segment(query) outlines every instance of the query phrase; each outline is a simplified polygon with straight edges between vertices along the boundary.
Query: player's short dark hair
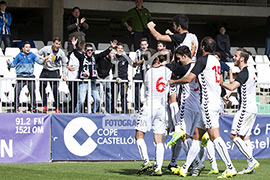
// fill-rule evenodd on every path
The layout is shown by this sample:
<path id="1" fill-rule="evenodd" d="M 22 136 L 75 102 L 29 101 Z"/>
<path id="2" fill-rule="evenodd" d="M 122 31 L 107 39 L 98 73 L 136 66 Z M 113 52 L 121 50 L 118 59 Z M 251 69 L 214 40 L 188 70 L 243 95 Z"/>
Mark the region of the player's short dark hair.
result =
<path id="1" fill-rule="evenodd" d="M 189 26 L 189 20 L 187 16 L 185 15 L 179 14 L 181 15 L 177 15 L 173 17 L 173 23 L 177 24 L 175 25 L 178 26 L 180 25 L 183 30 L 188 30 Z"/>
<path id="2" fill-rule="evenodd" d="M 119 43 L 118 41 L 117 46 L 123 46 L 124 48 L 124 44 L 120 42 Z"/>
<path id="3" fill-rule="evenodd" d="M 27 44 L 29 44 L 31 48 L 31 45 L 29 41 L 24 41 L 22 47 L 23 47 Z"/>
<path id="4" fill-rule="evenodd" d="M 148 44 L 148 42 L 147 38 L 141 38 L 140 43 L 144 41 L 146 41 Z"/>
<path id="5" fill-rule="evenodd" d="M 80 12 L 80 8 L 76 6 L 77 7 L 73 7 L 72 12 L 74 12 L 77 8 Z"/>
<path id="6" fill-rule="evenodd" d="M 158 41 L 157 44 L 164 44 L 162 45 L 166 47 L 167 46 L 166 42 L 160 41 Z"/>
<path id="7" fill-rule="evenodd" d="M 207 36 L 203 38 L 201 42 L 201 47 L 205 46 L 204 47 L 204 51 L 207 52 L 213 53 L 214 52 L 216 48 L 216 44 L 215 40 L 211 37 L 209 36 Z"/>
<path id="8" fill-rule="evenodd" d="M 214 52 L 213 54 L 217 56 L 218 56 L 219 59 L 221 59 L 221 53 L 219 52 Z"/>
<path id="9" fill-rule="evenodd" d="M 54 37 L 53 40 L 53 42 L 57 41 L 61 42 L 61 38 L 58 37 Z"/>
<path id="10" fill-rule="evenodd" d="M 187 46 L 183 45 L 185 46 L 181 46 L 178 48 L 177 49 L 175 52 L 175 54 L 178 54 L 182 56 L 186 55 L 187 56 L 190 58 L 191 58 L 191 51 L 190 50 Z"/>
<path id="11" fill-rule="evenodd" d="M 0 1 L 0 5 L 7 5 L 6 1 Z"/>
<path id="12" fill-rule="evenodd" d="M 236 50 L 239 51 L 240 51 L 240 57 L 243 57 L 244 58 L 244 62 L 247 63 L 248 60 L 250 55 L 252 55 L 251 52 L 250 52 L 243 48 L 239 48 L 239 49 Z"/>

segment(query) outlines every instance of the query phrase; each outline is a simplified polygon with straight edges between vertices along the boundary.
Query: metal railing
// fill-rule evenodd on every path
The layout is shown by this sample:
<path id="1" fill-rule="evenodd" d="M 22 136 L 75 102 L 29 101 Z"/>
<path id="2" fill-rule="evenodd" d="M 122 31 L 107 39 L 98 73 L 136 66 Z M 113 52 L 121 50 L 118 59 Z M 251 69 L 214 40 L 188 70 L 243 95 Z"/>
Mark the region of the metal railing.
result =
<path id="1" fill-rule="evenodd" d="M 124 80 L 119 83 L 114 80 L 97 80 L 93 81 L 89 80 L 64 81 L 59 79 L 23 78 L 0 78 L 0 112 L 5 113 L 60 113 L 121 113 L 130 114 L 137 113 L 144 101 L 144 89 L 143 82 L 139 80 Z M 256 99 L 258 114 L 270 114 L 270 83 L 257 83 L 256 88 L 257 94 Z M 231 97 L 232 107 L 224 107 L 224 114 L 234 114 L 238 108 L 238 101 L 235 97 Z M 34 104 L 32 98 L 36 100 Z M 17 103 L 16 107 L 16 100 L 18 97 Z"/>

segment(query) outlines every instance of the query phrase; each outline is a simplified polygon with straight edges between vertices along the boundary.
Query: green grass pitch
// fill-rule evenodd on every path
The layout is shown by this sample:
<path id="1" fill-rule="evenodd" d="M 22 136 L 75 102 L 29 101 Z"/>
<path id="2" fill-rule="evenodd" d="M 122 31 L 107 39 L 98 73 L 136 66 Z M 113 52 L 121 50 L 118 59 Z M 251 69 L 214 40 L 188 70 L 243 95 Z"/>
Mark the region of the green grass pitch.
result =
<path id="1" fill-rule="evenodd" d="M 86 180 L 90 179 L 97 180 L 122 180 L 139 179 L 143 180 L 148 179 L 179 179 L 184 179 L 183 178 L 172 174 L 172 173 L 167 170 L 167 166 L 170 161 L 164 161 L 163 168 L 165 174 L 161 177 L 153 177 L 149 176 L 150 171 L 146 172 L 146 174 L 139 176 L 135 174 L 140 167 L 142 161 L 118 161 L 114 162 L 64 162 L 42 163 L 4 163 L 0 164 L 0 179 L 11 180 L 25 179 L 30 180 L 82 180 Z M 270 159 L 259 159 L 260 167 L 256 169 L 255 173 L 246 175 L 237 175 L 232 179 L 239 180 L 264 180 L 270 179 Z M 206 168 L 204 169 L 199 177 L 186 177 L 186 179 L 195 179 L 202 180 L 217 179 L 217 175 L 206 175 L 210 169 L 210 165 L 208 160 L 205 161 Z M 237 171 L 241 171 L 246 165 L 246 160 L 242 159 L 240 160 L 232 160 L 235 167 Z M 225 170 L 225 166 L 221 160 L 217 160 L 219 170 L 222 172 Z M 183 161 L 178 161 L 178 165 L 183 165 Z"/>

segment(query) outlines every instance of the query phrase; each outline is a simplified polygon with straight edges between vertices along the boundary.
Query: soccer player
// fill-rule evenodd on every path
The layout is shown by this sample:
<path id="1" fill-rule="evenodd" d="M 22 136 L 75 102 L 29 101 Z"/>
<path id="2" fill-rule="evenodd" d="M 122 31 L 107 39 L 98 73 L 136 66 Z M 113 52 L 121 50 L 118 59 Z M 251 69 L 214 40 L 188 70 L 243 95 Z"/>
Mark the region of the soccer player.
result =
<path id="1" fill-rule="evenodd" d="M 173 28 L 175 32 L 176 33 L 173 33 L 169 30 L 167 30 L 165 35 L 160 34 L 155 28 L 156 25 L 152 22 L 149 22 L 147 25 L 150 31 L 156 40 L 160 41 L 169 42 L 173 42 L 174 46 L 174 51 L 181 46 L 185 45 L 188 46 L 192 53 L 191 54 L 192 60 L 195 61 L 196 59 L 196 55 L 198 47 L 198 41 L 196 35 L 193 34 L 188 32 L 189 24 L 189 20 L 187 16 L 185 15 L 181 15 L 181 14 L 173 17 Z M 169 99 L 169 104 L 171 112 L 172 120 L 172 127 L 176 126 L 176 115 L 179 110 L 179 107 L 177 101 L 177 88 L 175 85 L 171 85 L 173 86 L 170 86 Z M 175 159 L 177 159 L 179 155 L 181 147 L 180 143 L 182 142 L 178 141 L 177 140 L 177 144 L 173 145 L 177 147 L 172 147 L 172 159 L 167 169 L 171 169 L 171 167 L 177 167 L 177 165 Z M 173 138 L 179 138 L 182 134 L 183 133 L 177 127 L 176 130 L 174 134 L 173 133 Z"/>
<path id="2" fill-rule="evenodd" d="M 224 83 L 221 78 L 221 86 L 231 91 L 237 89 L 239 100 L 239 109 L 236 114 L 233 120 L 233 124 L 232 125 L 230 138 L 235 144 L 238 148 L 241 153 L 246 157 L 247 161 L 247 167 L 242 171 L 238 172 L 238 174 L 247 174 L 253 172 L 253 170 L 259 167 L 259 162 L 253 157 L 252 152 L 252 145 L 250 141 L 250 134 L 256 118 L 257 109 L 256 104 L 256 90 L 255 73 L 247 66 L 247 61 L 249 57 L 249 53 L 244 49 L 240 48 L 236 52 L 233 58 L 235 67 L 236 65 L 240 70 L 240 72 L 232 83 Z"/>
<path id="3" fill-rule="evenodd" d="M 220 64 L 216 57 L 212 53 L 214 52 L 216 45 L 215 40 L 210 37 L 204 37 L 201 42 L 201 49 L 204 55 L 198 59 L 194 67 L 188 75 L 180 79 L 176 80 L 169 80 L 168 84 L 184 84 L 189 83 L 197 77 L 201 86 L 201 105 L 203 120 L 198 122 L 193 138 L 192 146 L 190 148 L 185 164 L 181 167 L 179 172 L 181 176 L 186 177 L 188 169 L 194 159 L 200 150 L 202 135 L 207 131 L 219 155 L 225 164 L 227 169 L 217 178 L 223 178 L 232 177 L 236 175 L 236 171 L 232 163 L 226 146 L 224 140 L 220 137 L 219 126 L 219 119 L 220 99 L 221 89 L 219 84 L 220 82 Z"/>
<path id="4" fill-rule="evenodd" d="M 155 145 L 156 145 L 156 159 L 153 173 L 150 175 L 157 176 L 162 176 L 162 169 L 161 171 L 164 156 L 163 135 L 165 132 L 166 127 L 165 122 L 165 109 L 167 92 L 167 88 L 166 83 L 171 77 L 171 71 L 166 67 L 160 65 L 159 59 L 160 58 L 156 57 L 153 62 L 152 66 L 146 73 L 144 81 L 146 89 L 146 101 L 143 106 L 139 115 L 135 129 L 136 129 L 136 136 L 135 136 L 139 152 L 144 162 L 141 169 L 136 174 L 142 174 L 153 167 L 152 163 L 149 160 L 146 143 L 145 144 L 144 137 L 145 133 L 153 129 Z M 150 49 L 151 56 L 155 53 L 155 50 Z M 146 56 L 144 60 L 147 60 Z"/>
<path id="5" fill-rule="evenodd" d="M 189 83 L 180 85 L 180 90 L 180 109 L 176 115 L 176 132 L 178 132 L 177 128 L 180 127 L 185 130 L 186 136 L 182 140 L 184 143 L 184 148 L 186 153 L 188 152 L 190 147 L 192 143 L 192 138 L 195 128 L 197 124 L 198 120 L 202 119 L 200 108 L 200 104 L 199 85 L 196 78 Z M 175 58 L 178 64 L 178 66 L 173 72 L 175 76 L 179 79 L 189 74 L 195 63 L 191 59 L 191 52 L 188 47 L 184 45 L 178 48 L 175 52 Z M 198 165 L 200 161 L 198 158 L 195 163 Z M 170 146 L 174 138 L 168 143 Z M 176 174 L 180 171 L 176 171 L 178 172 L 175 172 Z M 173 170 L 173 168 L 170 169 Z"/>

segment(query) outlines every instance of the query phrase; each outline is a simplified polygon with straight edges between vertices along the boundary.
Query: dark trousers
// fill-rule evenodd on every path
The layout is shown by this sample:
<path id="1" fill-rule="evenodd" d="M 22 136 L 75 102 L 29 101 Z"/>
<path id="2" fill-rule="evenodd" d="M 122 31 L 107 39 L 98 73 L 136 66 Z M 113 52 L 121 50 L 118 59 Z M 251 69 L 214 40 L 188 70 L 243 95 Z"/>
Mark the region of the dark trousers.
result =
<path id="1" fill-rule="evenodd" d="M 70 99 L 68 107 L 67 112 L 74 113 L 75 113 L 75 109 L 77 104 L 78 98 L 78 90 L 79 82 L 77 81 L 69 81 L 68 84 L 68 86 L 70 94 L 71 100 Z"/>
<path id="2" fill-rule="evenodd" d="M 11 36 L 7 35 L 0 34 L 0 44 L 1 44 L 3 40 L 5 47 L 6 48 L 7 47 L 11 47 L 11 44 L 10 37 Z"/>
<path id="3" fill-rule="evenodd" d="M 136 112 L 138 109 L 139 111 L 142 105 L 141 102 L 141 94 L 140 90 L 141 90 L 142 83 L 136 82 L 135 85 L 135 101 L 133 102 L 136 104 L 134 104 Z"/>
<path id="4" fill-rule="evenodd" d="M 53 105 L 55 108 L 59 108 L 59 97 L 57 92 L 58 86 L 58 81 L 41 81 L 40 84 L 40 88 L 43 105 L 44 106 L 48 106 L 47 103 L 47 95 L 45 90 L 47 86 L 47 82 L 49 82 L 52 90 L 53 92 L 54 101 Z M 59 70 L 51 71 L 44 69 L 43 69 L 40 75 L 40 78 L 54 78 L 59 79 Z"/>
<path id="5" fill-rule="evenodd" d="M 111 113 L 116 113 L 117 101 L 117 96 L 120 90 L 121 102 L 122 113 L 128 113 L 127 100 L 127 94 L 128 84 L 127 82 L 123 82 L 119 84 L 120 83 L 114 82 L 112 82 L 111 85 L 111 96 L 112 94 L 111 103 Z"/>
<path id="6" fill-rule="evenodd" d="M 143 32 L 140 32 L 134 31 L 133 41 L 134 45 L 134 51 L 135 51 L 140 48 L 140 43 L 141 39 L 145 37 Z M 150 33 L 148 33 L 146 39 L 147 37 L 149 45 L 148 48 L 152 47 L 151 46 L 151 37 Z"/>
<path id="7" fill-rule="evenodd" d="M 26 84 L 29 91 L 30 98 L 31 100 L 29 105 L 27 106 L 30 108 L 35 109 L 36 107 L 36 103 L 35 86 L 35 80 L 17 80 L 17 82 L 15 88 L 14 103 L 15 103 L 14 107 L 16 111 L 17 110 L 19 106 L 19 99 L 22 88 L 23 88 Z M 17 78 L 35 78 L 35 76 L 31 76 L 25 77 L 21 76 L 17 76 Z"/>

